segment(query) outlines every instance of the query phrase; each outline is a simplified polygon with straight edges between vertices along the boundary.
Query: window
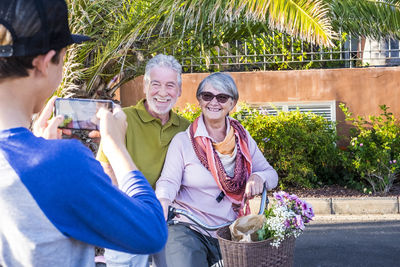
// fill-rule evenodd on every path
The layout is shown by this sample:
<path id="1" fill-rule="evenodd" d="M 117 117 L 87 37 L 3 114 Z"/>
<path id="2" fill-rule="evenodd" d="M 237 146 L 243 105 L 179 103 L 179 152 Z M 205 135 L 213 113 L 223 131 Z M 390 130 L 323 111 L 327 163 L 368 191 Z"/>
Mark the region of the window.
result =
<path id="1" fill-rule="evenodd" d="M 277 115 L 277 112 L 282 111 L 293 111 L 298 110 L 305 113 L 310 112 L 321 116 L 332 122 L 336 121 L 336 101 L 323 101 L 301 102 L 279 102 L 257 103 L 246 103 L 250 108 L 259 110 L 273 116 Z"/>

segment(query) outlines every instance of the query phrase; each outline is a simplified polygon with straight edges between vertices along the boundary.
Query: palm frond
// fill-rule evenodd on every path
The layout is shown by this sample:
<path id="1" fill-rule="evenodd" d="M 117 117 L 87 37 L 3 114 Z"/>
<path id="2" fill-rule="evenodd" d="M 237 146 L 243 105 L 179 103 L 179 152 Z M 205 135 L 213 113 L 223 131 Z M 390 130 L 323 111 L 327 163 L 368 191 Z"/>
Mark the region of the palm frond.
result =
<path id="1" fill-rule="evenodd" d="M 400 38 L 400 0 L 395 0 L 333 0 L 329 1 L 332 21 L 332 25 L 336 31 L 340 31 L 350 33 L 356 36 L 362 36 L 371 37 L 377 39 L 384 37 Z"/>
<path id="2" fill-rule="evenodd" d="M 278 30 L 282 32 L 286 32 L 291 35 L 305 40 L 309 42 L 325 46 L 332 46 L 332 39 L 336 37 L 336 36 L 332 29 L 329 17 L 329 7 L 322 1 L 299 0 L 295 1 L 291 0 L 277 0 L 273 1 L 269 0 L 248 0 L 246 1 L 240 1 L 244 7 L 247 7 L 245 15 L 251 19 L 257 21 L 263 21 L 268 18 L 270 28 Z"/>
<path id="3" fill-rule="evenodd" d="M 132 44 L 135 39 L 131 35 L 131 31 L 140 21 L 139 17 L 143 16 L 143 12 L 148 6 L 149 1 L 141 1 L 127 0 L 123 1 L 107 0 L 69 0 L 70 26 L 72 31 L 78 33 L 85 34 L 93 38 L 92 42 L 87 42 L 79 45 L 75 45 L 70 48 L 67 53 L 67 60 L 64 69 L 64 78 L 61 86 L 63 89 L 59 91 L 59 95 L 67 95 L 71 94 L 93 98 L 97 98 L 97 92 L 106 89 L 110 89 L 110 93 L 114 93 L 110 88 L 105 88 L 111 79 L 117 74 L 122 72 L 131 74 L 133 69 L 138 65 L 131 63 L 143 59 L 135 52 L 135 48 Z M 126 64 L 125 61 L 132 61 Z"/>
<path id="4" fill-rule="evenodd" d="M 250 24 L 264 23 L 271 29 L 277 29 L 320 45 L 330 46 L 335 35 L 330 26 L 329 13 L 329 7 L 321 0 L 210 0 L 166 0 L 164 1 L 158 1 L 151 6 L 148 14 L 159 14 L 159 20 L 154 20 L 148 25 L 141 25 L 147 28 L 148 33 L 152 32 L 158 25 L 160 30 L 159 34 L 172 34 L 174 26 L 178 22 L 182 24 L 182 35 L 189 31 L 200 32 L 207 28 L 212 28 L 222 25 L 229 29 L 231 25 L 235 26 L 236 22 L 244 18 Z M 164 15 L 164 19 L 160 18 Z"/>

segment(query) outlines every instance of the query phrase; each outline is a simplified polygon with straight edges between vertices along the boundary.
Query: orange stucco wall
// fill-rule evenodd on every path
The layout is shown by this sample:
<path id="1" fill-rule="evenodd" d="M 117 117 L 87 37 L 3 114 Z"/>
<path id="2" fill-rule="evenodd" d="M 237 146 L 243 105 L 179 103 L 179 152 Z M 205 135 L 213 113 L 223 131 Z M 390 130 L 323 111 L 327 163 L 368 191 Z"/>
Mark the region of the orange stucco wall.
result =
<path id="1" fill-rule="evenodd" d="M 382 68 L 342 69 L 308 70 L 292 71 L 265 71 L 231 73 L 239 89 L 239 101 L 250 103 L 319 101 L 336 101 L 336 105 L 340 103 L 345 103 L 353 114 L 363 116 L 379 114 L 379 105 L 385 104 L 390 107 L 389 111 L 393 112 L 395 116 L 400 117 L 400 67 L 384 67 Z M 188 103 L 197 103 L 195 92 L 200 81 L 209 74 L 206 73 L 194 74 L 184 74 L 182 78 L 182 94 L 177 103 L 177 107 L 183 107 Z M 122 105 L 126 106 L 134 104 L 144 95 L 142 77 L 138 77 L 122 86 L 120 93 Z M 344 118 L 342 111 L 337 107 L 336 116 L 337 121 L 342 122 Z M 341 127 L 343 132 L 346 127 Z"/>

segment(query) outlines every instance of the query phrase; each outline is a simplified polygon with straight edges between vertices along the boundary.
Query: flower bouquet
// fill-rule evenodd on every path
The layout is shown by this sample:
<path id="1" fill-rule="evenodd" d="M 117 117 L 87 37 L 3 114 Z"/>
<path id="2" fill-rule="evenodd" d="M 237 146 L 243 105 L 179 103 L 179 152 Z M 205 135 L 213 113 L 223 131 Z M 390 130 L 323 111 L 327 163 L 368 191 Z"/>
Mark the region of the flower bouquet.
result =
<path id="1" fill-rule="evenodd" d="M 301 200 L 295 195 L 291 195 L 285 192 L 281 191 L 273 194 L 276 201 L 273 203 L 269 209 L 265 210 L 265 220 L 262 229 L 257 231 L 258 239 L 259 241 L 271 238 L 272 239 L 271 246 L 278 247 L 284 239 L 292 236 L 296 238 L 304 231 L 306 223 L 310 222 L 314 216 L 314 213 L 311 205 L 306 202 Z"/>
<path id="2" fill-rule="evenodd" d="M 305 224 L 309 222 L 315 216 L 312 207 L 306 202 L 301 200 L 295 195 L 291 195 L 282 191 L 273 194 L 275 201 L 272 201 L 271 207 L 265 210 L 264 214 L 258 215 L 250 215 L 239 218 L 229 227 L 225 227 L 218 230 L 217 234 L 225 267 L 274 266 L 292 266 L 295 243 L 295 239 L 302 233 L 305 228 Z"/>

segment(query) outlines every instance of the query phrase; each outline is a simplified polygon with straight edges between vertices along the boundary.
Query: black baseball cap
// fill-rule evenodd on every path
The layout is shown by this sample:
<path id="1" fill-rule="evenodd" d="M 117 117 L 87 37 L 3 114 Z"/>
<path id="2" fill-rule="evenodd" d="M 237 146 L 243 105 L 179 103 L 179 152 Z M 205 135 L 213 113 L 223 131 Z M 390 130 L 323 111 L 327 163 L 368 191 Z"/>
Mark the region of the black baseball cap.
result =
<path id="1" fill-rule="evenodd" d="M 68 23 L 68 9 L 65 0 L 0 0 L 0 29 L 5 26 L 6 30 L 7 38 L 0 37 L 0 57 L 29 56 L 34 56 L 46 53 L 51 50 L 59 50 L 73 43 L 80 43 L 91 39 L 88 36 L 71 34 Z"/>

